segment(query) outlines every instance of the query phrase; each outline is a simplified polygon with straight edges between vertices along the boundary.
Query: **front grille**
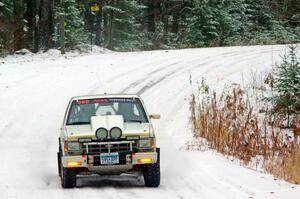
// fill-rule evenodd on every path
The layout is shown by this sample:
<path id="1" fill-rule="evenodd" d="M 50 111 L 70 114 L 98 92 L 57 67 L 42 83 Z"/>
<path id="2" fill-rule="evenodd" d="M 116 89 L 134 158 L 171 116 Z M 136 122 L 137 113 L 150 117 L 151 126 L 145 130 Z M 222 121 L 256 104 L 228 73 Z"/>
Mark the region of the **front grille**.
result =
<path id="1" fill-rule="evenodd" d="M 83 143 L 82 148 L 82 153 L 85 154 L 93 154 L 108 153 L 119 152 L 117 153 L 124 152 L 128 153 L 132 152 L 136 152 L 137 148 L 137 146 L 135 141 L 113 141 L 111 142 L 95 142 Z"/>

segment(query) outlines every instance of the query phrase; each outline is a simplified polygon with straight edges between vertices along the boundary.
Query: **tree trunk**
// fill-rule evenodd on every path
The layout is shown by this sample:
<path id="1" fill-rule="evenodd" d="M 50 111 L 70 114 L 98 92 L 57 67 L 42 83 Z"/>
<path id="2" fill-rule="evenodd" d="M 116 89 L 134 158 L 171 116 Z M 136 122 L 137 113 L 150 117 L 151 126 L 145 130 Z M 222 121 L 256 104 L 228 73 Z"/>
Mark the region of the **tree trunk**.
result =
<path id="1" fill-rule="evenodd" d="M 169 4 L 168 6 L 169 0 L 166 0 L 163 7 L 162 14 L 162 18 L 164 26 L 164 33 L 163 31 L 164 39 L 164 43 L 166 43 L 168 38 L 166 37 L 168 37 L 169 21 L 169 14 L 168 10 Z"/>
<path id="2" fill-rule="evenodd" d="M 113 10 L 111 10 L 110 17 L 109 38 L 108 44 L 108 48 L 111 50 L 113 50 L 114 46 L 114 24 L 115 14 Z M 115 5 L 115 0 L 111 0 L 111 6 L 114 7 Z"/>
<path id="3" fill-rule="evenodd" d="M 48 16 L 48 26 L 47 31 L 48 29 L 47 36 L 47 49 L 48 49 L 54 46 L 54 42 L 52 36 L 54 32 L 54 26 L 55 28 L 54 19 L 54 0 L 47 0 L 49 1 L 48 3 L 49 7 Z"/>
<path id="4" fill-rule="evenodd" d="M 61 54 L 65 54 L 65 30 L 64 25 L 65 21 L 65 17 L 64 15 L 60 15 L 59 18 L 59 31 L 60 35 L 59 39 L 60 38 Z"/>
<path id="5" fill-rule="evenodd" d="M 108 14 L 106 10 L 103 14 L 104 30 L 104 43 L 106 47 L 108 44 L 109 37 L 109 33 L 108 18 Z"/>
<path id="6" fill-rule="evenodd" d="M 101 0 L 100 0 L 99 7 L 99 12 L 97 14 L 97 18 L 96 33 L 96 45 L 101 46 L 102 42 L 102 24 L 103 8 L 102 10 L 104 3 L 103 5 L 103 1 Z"/>
<path id="7" fill-rule="evenodd" d="M 35 21 L 34 25 L 35 23 L 34 30 L 34 43 L 33 41 L 34 45 L 33 50 L 35 53 L 39 51 L 40 43 L 40 24 L 41 16 L 40 18 L 41 14 L 41 6 L 40 8 L 41 2 L 37 0 L 33 2 L 35 2 L 34 8 L 35 10 L 34 23 Z"/>
<path id="8" fill-rule="evenodd" d="M 23 0 L 14 0 L 13 5 L 14 23 L 15 28 L 14 31 L 13 36 L 14 34 L 14 51 L 20 50 L 21 49 L 25 47 L 24 45 L 25 35 L 24 28 L 23 15 L 24 11 L 23 6 Z"/>
<path id="9" fill-rule="evenodd" d="M 179 25 L 180 17 L 178 13 L 176 11 L 173 15 L 172 31 L 172 32 L 177 34 L 179 31 Z"/>
<path id="10" fill-rule="evenodd" d="M 155 11 L 154 0 L 148 0 L 147 6 L 148 6 L 147 10 L 148 22 L 148 32 L 150 33 L 154 33 L 155 31 Z"/>
<path id="11" fill-rule="evenodd" d="M 33 0 L 27 0 L 26 3 L 26 7 L 25 20 L 27 21 L 28 29 L 26 37 L 26 48 L 32 50 L 33 46 L 34 31 L 35 17 L 34 11 L 35 13 L 34 4 Z"/>
<path id="12" fill-rule="evenodd" d="M 51 45 L 51 38 L 53 30 L 53 15 L 52 11 L 53 7 L 53 0 L 41 0 L 39 7 L 39 20 L 40 18 L 39 24 L 40 38 L 40 42 L 41 46 L 45 49 L 48 49 Z"/>

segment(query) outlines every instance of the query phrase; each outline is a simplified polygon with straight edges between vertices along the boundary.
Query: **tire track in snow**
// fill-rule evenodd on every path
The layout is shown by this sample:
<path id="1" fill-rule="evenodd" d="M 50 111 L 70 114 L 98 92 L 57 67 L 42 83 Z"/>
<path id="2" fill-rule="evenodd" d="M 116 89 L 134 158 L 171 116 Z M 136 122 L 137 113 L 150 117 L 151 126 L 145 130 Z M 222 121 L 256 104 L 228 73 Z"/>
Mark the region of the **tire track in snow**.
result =
<path id="1" fill-rule="evenodd" d="M 195 60 L 195 56 L 189 56 L 187 57 L 181 58 L 178 60 L 170 64 L 165 65 L 161 65 L 161 67 L 143 75 L 144 77 L 141 78 L 135 81 L 124 88 L 119 92 L 121 93 L 125 93 L 129 90 L 140 85 L 144 82 L 145 82 L 149 79 L 154 75 L 167 69 L 173 66 L 177 66 L 176 70 L 182 68 L 182 64 L 179 64 L 184 62 L 189 63 L 193 63 L 200 58 L 198 56 Z M 118 75 L 114 77 L 110 80 L 109 84 L 112 84 L 118 81 L 117 79 L 126 76 L 126 74 L 133 72 L 142 71 L 144 67 L 156 65 L 161 63 L 162 62 L 174 61 L 174 59 L 178 58 L 178 55 L 171 55 L 175 57 L 164 59 L 166 60 L 161 60 L 158 62 L 151 62 L 149 63 L 145 66 L 141 66 L 128 71 L 124 73 Z M 89 94 L 92 94 L 96 92 L 100 88 L 99 85 L 97 85 L 90 89 Z M 202 57 L 202 59 L 210 59 L 208 58 L 214 59 L 209 56 L 206 55 L 205 57 Z M 203 48 L 199 54 L 202 55 L 202 54 L 205 49 Z M 233 55 L 227 55 L 224 57 L 231 57 L 235 55 Z M 222 55 L 223 53 L 216 52 L 217 56 L 218 54 Z M 234 51 L 234 53 L 240 52 L 237 49 L 237 52 Z M 194 58 L 194 60 L 190 60 L 188 59 L 191 59 Z"/>
<path id="2" fill-rule="evenodd" d="M 162 67 L 163 70 L 170 68 L 170 66 L 173 66 L 175 69 L 166 73 L 166 74 L 161 75 L 158 79 L 151 80 L 154 74 L 160 74 L 158 73 L 150 73 L 145 75 L 145 77 L 143 77 L 124 88 L 121 92 L 128 92 L 128 90 L 132 89 L 141 85 L 143 84 L 141 83 L 145 83 L 145 84 L 142 88 L 135 92 L 139 95 L 140 95 L 146 91 L 147 90 L 161 82 L 166 79 L 174 75 L 175 74 L 180 73 L 183 71 L 189 70 L 190 69 L 190 65 L 187 69 L 184 67 L 182 67 L 182 63 L 183 64 L 187 65 L 193 63 L 200 58 L 196 58 L 196 59 L 188 61 L 184 61 L 182 60 L 172 64 L 167 65 L 167 67 Z M 157 71 L 159 72 L 163 71 L 161 70 Z M 202 65 L 204 64 L 199 64 Z M 146 81 L 149 80 L 148 82 Z"/>
<path id="3" fill-rule="evenodd" d="M 139 95 L 143 94 L 144 92 L 148 90 L 152 87 L 158 84 L 167 79 L 173 75 L 180 72 L 182 73 L 187 72 L 193 69 L 199 68 L 199 66 L 204 66 L 208 64 L 215 66 L 206 70 L 203 75 L 207 73 L 211 70 L 215 70 L 219 67 L 213 64 L 216 59 L 211 57 L 206 57 L 202 58 L 205 59 L 209 58 L 213 62 L 205 60 L 207 61 L 187 68 L 181 71 L 172 71 L 162 76 L 156 80 L 152 80 L 149 82 L 139 90 L 136 93 Z M 249 50 L 251 51 L 242 52 L 242 53 L 238 51 L 236 52 L 227 52 L 221 53 L 217 56 L 221 56 L 223 60 L 224 59 L 232 58 L 234 57 L 236 61 L 231 62 L 231 64 L 234 64 L 238 62 L 248 61 L 250 59 L 257 56 L 259 54 L 271 53 L 270 52 L 270 50 L 263 50 L 258 52 L 255 50 Z M 148 78 L 142 78 L 126 87 L 121 91 L 121 93 L 126 92 L 130 89 L 131 89 L 140 85 L 148 79 L 151 78 L 152 73 L 148 73 L 150 74 L 144 75 Z M 180 67 L 180 62 L 177 62 L 176 65 L 178 65 L 177 69 L 182 67 Z M 190 63 L 194 63 L 198 58 L 194 59 L 196 60 L 191 60 Z M 158 72 L 162 71 L 165 67 L 162 67 L 162 70 L 157 70 Z M 220 67 L 221 67 L 225 67 L 220 64 L 219 63 Z M 273 50 L 277 52 L 281 50 Z M 168 67 L 172 65 L 171 63 Z M 191 57 L 189 58 L 193 58 L 195 57 Z M 181 61 L 182 62 L 181 63 L 185 61 Z"/>
<path id="4" fill-rule="evenodd" d="M 118 82 L 120 78 L 126 77 L 127 74 L 133 73 L 137 73 L 139 71 L 143 71 L 145 67 L 146 68 L 152 66 L 156 64 L 156 62 L 150 62 L 145 65 L 138 65 L 133 69 L 127 71 L 120 74 L 116 75 L 109 79 L 109 84 L 112 84 Z M 155 70 L 148 73 L 148 75 L 152 75 L 166 69 L 165 67 L 159 67 L 159 68 Z M 94 93 L 98 90 L 99 90 L 99 85 L 97 84 L 91 89 L 89 89 L 89 94 L 93 94 Z M 173 59 L 177 57 L 173 57 L 171 58 L 167 57 L 164 61 L 164 62 L 173 61 L 175 60 Z M 162 61 L 158 62 L 157 60 L 157 64 L 158 64 Z M 135 84 L 135 82 L 134 82 L 131 84 Z M 172 65 L 170 64 L 169 64 L 170 66 Z M 142 80 L 141 80 L 139 81 L 144 81 Z M 124 88 L 123 90 L 125 90 Z"/>
<path id="5" fill-rule="evenodd" d="M 183 61 L 178 61 L 180 62 L 174 62 L 163 67 L 157 69 L 151 72 L 146 74 L 145 76 L 149 78 L 150 77 L 156 74 L 157 74 L 162 71 L 167 69 L 172 66 L 174 66 L 174 65 L 179 63 Z M 144 82 L 147 78 L 145 79 L 146 78 L 142 78 L 130 84 L 120 91 L 120 93 L 125 93 L 130 89 L 139 85 Z"/>
<path id="6" fill-rule="evenodd" d="M 146 91 L 160 83 L 165 80 L 169 78 L 173 75 L 177 73 L 183 73 L 188 72 L 193 69 L 208 65 L 208 64 L 215 67 L 210 68 L 206 70 L 203 74 L 204 75 L 211 71 L 216 70 L 221 67 L 225 67 L 224 66 L 220 64 L 217 66 L 213 66 L 215 65 L 213 63 L 215 62 L 207 61 L 206 59 L 206 62 L 195 64 L 194 65 L 187 68 L 182 68 L 184 69 L 180 71 L 176 70 L 170 71 L 169 73 L 165 74 L 159 78 L 158 79 L 147 82 L 142 88 L 135 92 L 139 95 L 143 94 Z M 243 59 L 239 59 L 241 55 L 236 56 L 238 55 L 233 54 L 229 56 L 224 56 L 225 59 L 228 58 L 236 57 L 235 61 L 230 62 L 228 65 L 232 64 L 233 65 L 237 63 L 237 62 L 241 62 L 246 61 L 252 58 L 257 56 L 257 52 L 249 55 L 243 55 Z M 145 79 L 141 79 L 131 84 L 121 91 L 121 93 L 125 92 L 128 90 L 138 86 L 145 81 Z M 270 51 L 264 51 L 266 52 L 261 52 L 258 54 L 263 54 L 268 52 Z M 195 60 L 194 60 L 193 60 L 189 62 L 194 64 Z M 180 65 L 182 63 L 176 63 L 176 65 Z M 146 76 L 149 78 L 150 73 Z M 160 69 L 159 72 L 161 71 Z"/>
<path id="7" fill-rule="evenodd" d="M 136 92 L 139 96 L 140 95 L 149 89 L 161 82 L 171 76 L 177 72 L 178 71 L 175 70 L 171 71 L 155 81 L 151 81 L 148 83 L 146 85 Z"/>

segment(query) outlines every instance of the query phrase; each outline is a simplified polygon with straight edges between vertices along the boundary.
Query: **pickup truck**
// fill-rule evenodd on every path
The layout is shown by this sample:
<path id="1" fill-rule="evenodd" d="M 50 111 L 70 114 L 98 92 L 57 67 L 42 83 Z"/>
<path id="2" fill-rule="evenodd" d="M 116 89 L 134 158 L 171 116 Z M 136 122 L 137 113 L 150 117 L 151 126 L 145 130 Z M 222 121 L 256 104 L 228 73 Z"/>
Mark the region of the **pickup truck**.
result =
<path id="1" fill-rule="evenodd" d="M 76 180 L 79 175 L 89 176 L 94 175 L 120 175 L 124 173 L 137 173 L 144 176 L 145 187 L 158 187 L 160 184 L 160 149 L 156 145 L 156 139 L 151 119 L 159 119 L 160 115 L 156 114 L 148 115 L 143 102 L 139 96 L 135 95 L 112 95 L 104 94 L 98 95 L 73 97 L 70 101 L 66 111 L 59 138 L 59 147 L 57 155 L 58 161 L 58 172 L 61 179 L 61 184 L 63 188 L 71 188 L 76 187 Z"/>

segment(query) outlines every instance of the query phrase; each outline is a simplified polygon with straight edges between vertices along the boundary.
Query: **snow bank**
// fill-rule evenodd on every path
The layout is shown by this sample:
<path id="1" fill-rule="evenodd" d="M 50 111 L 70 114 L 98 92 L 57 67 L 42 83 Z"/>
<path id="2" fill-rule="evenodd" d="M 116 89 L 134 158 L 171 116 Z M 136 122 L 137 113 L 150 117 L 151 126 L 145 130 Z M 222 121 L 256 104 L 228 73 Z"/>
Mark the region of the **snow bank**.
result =
<path id="1" fill-rule="evenodd" d="M 37 53 L 33 53 L 26 49 L 22 49 L 18 51 L 15 52 L 14 55 L 9 55 L 5 57 L 1 58 L 0 56 L 0 66 L 1 64 L 10 63 L 16 63 L 35 62 L 51 60 L 62 59 L 69 59 L 73 57 L 83 56 L 87 55 L 91 55 L 104 54 L 111 53 L 113 52 L 105 48 L 93 45 L 92 46 L 87 44 L 81 44 L 83 45 L 78 45 L 74 47 L 75 48 L 71 50 L 62 55 L 60 50 L 56 49 L 50 49 L 46 52 L 40 51 Z"/>

